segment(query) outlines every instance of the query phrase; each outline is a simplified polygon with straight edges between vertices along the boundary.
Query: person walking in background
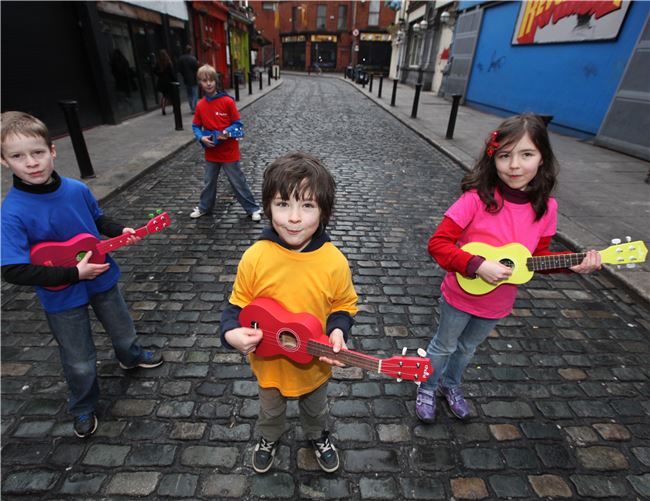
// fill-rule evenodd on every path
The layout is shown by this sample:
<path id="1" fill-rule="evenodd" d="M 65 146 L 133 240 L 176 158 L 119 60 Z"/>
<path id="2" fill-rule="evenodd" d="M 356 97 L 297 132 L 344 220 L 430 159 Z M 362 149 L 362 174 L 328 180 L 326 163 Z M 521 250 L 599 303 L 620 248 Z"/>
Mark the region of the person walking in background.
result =
<path id="1" fill-rule="evenodd" d="M 228 306 L 223 311 L 220 327 L 222 345 L 248 355 L 251 367 L 257 379 L 260 404 L 257 426 L 261 436 L 253 452 L 252 467 L 259 474 L 271 469 L 281 436 L 285 430 L 287 398 L 298 398 L 300 419 L 305 437 L 311 441 L 319 465 L 325 472 L 335 472 L 339 467 L 339 457 L 327 430 L 327 384 L 332 374 L 330 365 L 343 365 L 327 357 L 315 358 L 305 364 L 299 364 L 281 355 L 265 358 L 256 356 L 255 350 L 263 337 L 262 331 L 249 325 L 242 326 L 239 321 L 239 312 L 256 298 L 266 297 L 274 300 L 291 313 L 307 312 L 317 317 L 335 352 L 346 349 L 345 341 L 353 324 L 353 317 L 357 312 L 357 300 L 347 259 L 331 241 L 325 230 L 333 210 L 336 185 L 330 173 L 318 159 L 304 153 L 295 153 L 276 159 L 265 171 L 263 185 L 263 205 L 265 213 L 272 225 L 264 230 L 259 240 L 246 251 L 240 261 Z M 274 338 L 266 340 L 272 344 Z"/>
<path id="2" fill-rule="evenodd" d="M 199 66 L 196 58 L 192 53 L 192 47 L 188 44 L 184 50 L 184 54 L 180 56 L 177 63 L 178 69 L 183 79 L 191 112 L 194 113 L 198 98 L 198 94 L 197 71 Z"/>
<path id="3" fill-rule="evenodd" d="M 190 214 L 190 218 L 197 218 L 212 212 L 216 199 L 216 192 L 219 173 L 223 169 L 227 176 L 237 199 L 251 219 L 256 222 L 261 221 L 261 210 L 254 198 L 240 165 L 240 150 L 238 141 L 234 136 L 243 136 L 243 126 L 234 99 L 222 90 L 221 77 L 211 65 L 202 65 L 197 72 L 197 77 L 205 95 L 197 104 L 192 126 L 193 132 L 197 140 L 205 150 L 204 186 L 201 193 L 199 204 Z"/>
<path id="4" fill-rule="evenodd" d="M 104 215 L 92 193 L 82 182 L 59 176 L 54 170 L 55 149 L 45 124 L 31 115 L 19 112 L 6 112 L 1 114 L 1 162 L 13 172 L 13 185 L 2 204 L 1 223 L 1 262 L 3 279 L 13 284 L 34 286 L 53 336 L 59 347 L 60 357 L 70 394 L 68 410 L 74 417 L 73 430 L 81 439 L 94 433 L 98 425 L 95 409 L 100 395 L 97 372 L 97 358 L 88 309 L 89 304 L 111 340 L 121 369 L 154 368 L 164 363 L 161 354 L 143 349 L 138 343 L 134 324 L 118 286 L 120 269 L 108 253 L 104 264 L 91 264 L 92 251 L 87 252 L 79 262 L 72 256 L 70 266 L 47 266 L 31 264 L 30 248 L 42 242 L 64 242 L 82 233 L 88 233 L 98 238 L 101 233 L 110 237 L 136 233 L 133 229 L 113 221 Z M 133 235 L 126 244 L 135 244 L 141 238 Z"/>
<path id="5" fill-rule="evenodd" d="M 168 104 L 172 104 L 172 94 L 171 83 L 176 81 L 176 74 L 170 57 L 165 49 L 159 49 L 157 61 L 154 71 L 157 77 L 156 91 L 160 93 L 161 97 L 160 101 L 162 113 L 164 116 L 166 113 L 166 107 Z"/>
<path id="6" fill-rule="evenodd" d="M 517 285 L 502 282 L 512 275 L 512 269 L 501 262 L 471 254 L 459 248 L 470 242 L 480 242 L 496 247 L 515 242 L 523 245 L 535 256 L 562 254 L 548 250 L 556 230 L 557 218 L 557 202 L 551 195 L 556 182 L 557 163 L 551 147 L 545 124 L 538 115 L 522 114 L 506 120 L 489 136 L 484 152 L 472 171 L 463 178 L 461 185 L 463 194 L 447 211 L 428 244 L 429 253 L 447 273 L 441 286 L 439 327 L 427 350 L 434 372 L 418 389 L 415 409 L 417 417 L 423 422 L 434 423 L 436 412 L 436 389 L 445 398 L 452 413 L 461 420 L 470 416 L 469 406 L 460 389 L 461 378 L 476 349 L 487 337 L 499 320 L 510 314 L 517 294 Z M 487 283 L 500 286 L 483 295 L 471 295 L 460 287 L 456 273 L 469 277 L 478 277 Z M 601 267 L 601 256 L 596 250 L 589 250 L 581 263 L 569 269 L 578 273 L 589 273 Z"/>

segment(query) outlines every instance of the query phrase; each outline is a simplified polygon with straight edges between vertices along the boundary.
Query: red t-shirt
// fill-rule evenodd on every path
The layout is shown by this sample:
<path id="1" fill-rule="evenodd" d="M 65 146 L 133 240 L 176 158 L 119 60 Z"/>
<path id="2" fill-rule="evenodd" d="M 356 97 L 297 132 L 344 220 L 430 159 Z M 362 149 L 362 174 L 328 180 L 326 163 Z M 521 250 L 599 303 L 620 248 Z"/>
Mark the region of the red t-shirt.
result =
<path id="1" fill-rule="evenodd" d="M 210 100 L 204 97 L 197 104 L 193 120 L 193 124 L 201 127 L 206 130 L 222 131 L 229 126 L 235 121 L 240 120 L 240 114 L 233 99 L 229 96 L 223 96 Z M 205 148 L 205 160 L 212 162 L 232 162 L 240 160 L 240 153 L 238 141 L 232 137 L 211 148 Z"/>

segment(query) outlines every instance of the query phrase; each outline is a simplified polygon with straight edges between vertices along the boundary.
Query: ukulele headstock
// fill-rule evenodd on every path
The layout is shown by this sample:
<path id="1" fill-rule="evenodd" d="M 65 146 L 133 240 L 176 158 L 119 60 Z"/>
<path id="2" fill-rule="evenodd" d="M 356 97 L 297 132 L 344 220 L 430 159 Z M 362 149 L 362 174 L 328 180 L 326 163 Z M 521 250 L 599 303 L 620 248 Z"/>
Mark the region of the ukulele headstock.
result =
<path id="1" fill-rule="evenodd" d="M 624 243 L 619 239 L 612 239 L 612 245 L 606 249 L 600 251 L 602 262 L 607 264 L 624 265 L 628 265 L 628 267 L 633 267 L 633 265 L 643 263 L 646 259 L 648 251 L 644 241 L 631 241 L 631 237 L 627 236 Z"/>
<path id="2" fill-rule="evenodd" d="M 399 382 L 406 380 L 414 381 L 418 384 L 425 381 L 431 376 L 433 372 L 430 361 L 426 356 L 426 352 L 422 349 L 418 349 L 418 357 L 405 356 L 407 349 L 408 348 L 404 347 L 401 356 L 396 356 L 383 360 L 381 364 L 380 372 L 395 378 Z"/>
<path id="3" fill-rule="evenodd" d="M 151 219 L 147 222 L 146 227 L 149 233 L 155 233 L 163 230 L 171 225 L 171 221 L 170 217 L 167 212 L 163 213 L 161 209 L 157 209 L 155 214 L 150 212 L 149 216 Z"/>

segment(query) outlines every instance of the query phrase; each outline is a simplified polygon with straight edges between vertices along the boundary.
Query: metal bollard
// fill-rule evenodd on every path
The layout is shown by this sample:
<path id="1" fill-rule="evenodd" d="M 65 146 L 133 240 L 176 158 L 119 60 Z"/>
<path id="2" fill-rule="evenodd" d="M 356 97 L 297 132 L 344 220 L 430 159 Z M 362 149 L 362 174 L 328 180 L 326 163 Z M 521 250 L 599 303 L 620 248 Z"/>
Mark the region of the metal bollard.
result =
<path id="1" fill-rule="evenodd" d="M 365 89 L 366 82 L 366 78 L 362 78 L 361 80 L 362 88 Z"/>
<path id="2" fill-rule="evenodd" d="M 78 116 L 78 103 L 74 100 L 64 100 L 59 102 L 64 114 L 68 130 L 75 154 L 82 179 L 95 178 L 95 175 L 82 132 Z"/>
<path id="3" fill-rule="evenodd" d="M 259 80 L 259 90 L 262 91 L 263 89 L 263 72 L 258 72 Z"/>
<path id="4" fill-rule="evenodd" d="M 383 76 L 384 75 L 380 75 L 379 79 L 378 96 L 376 97 L 381 98 L 382 96 Z"/>
<path id="5" fill-rule="evenodd" d="M 174 115 L 175 125 L 175 131 L 183 130 L 180 99 L 180 82 L 170 82 L 172 93 L 172 102 Z"/>
<path id="6" fill-rule="evenodd" d="M 239 86 L 239 76 L 238 74 L 234 74 L 234 83 L 235 97 L 235 101 L 237 101 L 237 103 L 240 99 Z"/>
<path id="7" fill-rule="evenodd" d="M 369 92 L 372 93 L 373 85 L 374 73 L 372 73 L 370 74 L 369 85 Z"/>
<path id="8" fill-rule="evenodd" d="M 417 116 L 417 111 L 419 102 L 419 98 L 421 90 L 422 84 L 418 82 L 415 86 L 415 92 L 412 110 L 411 114 L 411 118 L 416 118 Z"/>
<path id="9" fill-rule="evenodd" d="M 448 126 L 446 134 L 446 139 L 452 139 L 454 131 L 457 114 L 459 103 L 462 96 L 461 94 L 452 94 L 452 106 L 449 119 Z"/>
<path id="10" fill-rule="evenodd" d="M 397 85 L 398 81 L 399 80 L 395 79 L 393 81 L 393 86 L 391 100 L 390 106 L 395 106 L 396 97 Z"/>
<path id="11" fill-rule="evenodd" d="M 268 78 L 267 85 L 270 86 L 271 84 L 272 73 L 272 69 L 269 65 L 268 74 Z"/>
<path id="12" fill-rule="evenodd" d="M 279 77 L 279 69 L 278 72 L 277 71 L 274 75 L 274 79 L 277 81 Z"/>
<path id="13" fill-rule="evenodd" d="M 252 87 L 253 73 L 251 72 L 249 72 L 248 79 L 248 91 L 249 95 L 252 95 L 253 92 Z"/>

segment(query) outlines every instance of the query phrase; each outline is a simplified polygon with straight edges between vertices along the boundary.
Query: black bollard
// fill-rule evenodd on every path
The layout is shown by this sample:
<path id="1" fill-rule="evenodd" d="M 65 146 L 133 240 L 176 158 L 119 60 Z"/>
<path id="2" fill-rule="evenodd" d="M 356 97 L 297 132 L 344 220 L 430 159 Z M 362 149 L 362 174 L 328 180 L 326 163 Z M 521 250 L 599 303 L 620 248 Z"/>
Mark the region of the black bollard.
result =
<path id="1" fill-rule="evenodd" d="M 75 154 L 82 179 L 94 178 L 95 174 L 92 165 L 82 132 L 78 116 L 78 103 L 74 100 L 64 100 L 59 102 L 64 114 L 68 130 Z"/>
<path id="2" fill-rule="evenodd" d="M 397 85 L 398 81 L 399 80 L 395 79 L 393 81 L 393 86 L 391 100 L 390 106 L 395 106 L 396 97 Z"/>
<path id="3" fill-rule="evenodd" d="M 175 125 L 175 131 L 183 130 L 180 99 L 180 82 L 170 82 L 171 89 L 172 93 L 172 102 L 174 115 Z"/>
<path id="4" fill-rule="evenodd" d="M 274 72 L 274 79 L 277 81 L 279 77 L 279 68 L 277 72 Z"/>
<path id="5" fill-rule="evenodd" d="M 417 113 L 419 101 L 419 98 L 421 90 L 422 84 L 418 82 L 415 86 L 415 91 L 413 105 L 411 114 L 411 118 L 415 118 L 417 117 Z"/>
<path id="6" fill-rule="evenodd" d="M 462 95 L 458 94 L 452 94 L 452 106 L 449 119 L 448 126 L 446 134 L 446 139 L 452 139 L 454 131 L 457 114 L 459 103 Z"/>
<path id="7" fill-rule="evenodd" d="M 263 72 L 258 72 L 259 78 L 259 90 L 262 91 L 263 89 Z"/>
<path id="8" fill-rule="evenodd" d="M 269 66 L 268 71 L 268 76 L 267 85 L 270 86 L 271 84 L 272 73 L 272 69 L 271 66 Z"/>
<path id="9" fill-rule="evenodd" d="M 372 93 L 373 85 L 374 73 L 372 73 L 370 74 L 369 85 L 369 92 Z"/>
<path id="10" fill-rule="evenodd" d="M 383 76 L 384 75 L 380 75 L 379 79 L 378 96 L 376 97 L 381 98 L 382 96 Z"/>
<path id="11" fill-rule="evenodd" d="M 237 101 L 237 103 L 240 99 L 239 88 L 239 76 L 238 74 L 234 74 L 234 83 L 235 97 L 235 101 Z"/>
<path id="12" fill-rule="evenodd" d="M 249 72 L 248 79 L 248 91 L 249 95 L 252 95 L 253 92 L 252 87 L 253 73 L 251 72 Z"/>

